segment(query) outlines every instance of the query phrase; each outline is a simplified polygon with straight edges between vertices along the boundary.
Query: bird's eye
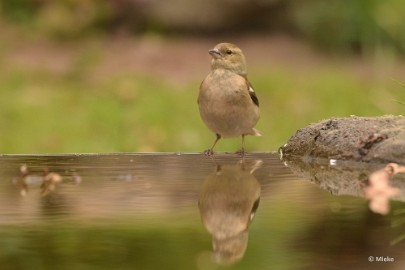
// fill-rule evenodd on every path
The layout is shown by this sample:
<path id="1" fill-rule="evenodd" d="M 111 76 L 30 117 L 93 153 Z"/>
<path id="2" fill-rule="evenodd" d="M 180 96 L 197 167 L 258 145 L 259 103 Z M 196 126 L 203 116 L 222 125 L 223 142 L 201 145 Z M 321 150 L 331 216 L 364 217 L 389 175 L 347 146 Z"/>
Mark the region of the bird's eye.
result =
<path id="1" fill-rule="evenodd" d="M 228 49 L 226 52 L 229 56 L 230 55 L 232 54 L 232 51 Z"/>

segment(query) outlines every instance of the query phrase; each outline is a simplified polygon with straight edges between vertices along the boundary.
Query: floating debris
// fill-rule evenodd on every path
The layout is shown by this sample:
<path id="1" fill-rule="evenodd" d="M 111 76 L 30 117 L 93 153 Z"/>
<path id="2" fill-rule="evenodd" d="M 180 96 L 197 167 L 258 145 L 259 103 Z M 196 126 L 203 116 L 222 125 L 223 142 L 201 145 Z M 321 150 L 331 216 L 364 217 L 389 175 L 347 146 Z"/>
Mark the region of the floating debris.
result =
<path id="1" fill-rule="evenodd" d="M 61 175 L 53 172 L 49 172 L 47 168 L 43 169 L 42 175 L 30 174 L 28 167 L 25 163 L 19 167 L 20 175 L 14 179 L 13 178 L 13 182 L 20 190 L 20 194 L 23 198 L 27 195 L 30 187 L 40 186 L 42 196 L 46 196 L 56 188 L 56 185 L 60 183 L 63 179 Z"/>
<path id="2" fill-rule="evenodd" d="M 47 173 L 43 178 L 44 181 L 43 182 L 41 186 L 41 195 L 44 196 L 48 195 L 51 192 L 55 190 L 57 184 L 61 182 L 62 182 L 62 178 L 59 174 L 51 172 L 52 173 Z"/>
<path id="3" fill-rule="evenodd" d="M 72 182 L 77 185 L 81 184 L 82 182 L 82 178 L 78 173 L 74 172 L 71 177 Z"/>
<path id="4" fill-rule="evenodd" d="M 363 188 L 363 190 L 366 198 L 370 200 L 369 205 L 370 210 L 376 213 L 384 215 L 388 214 L 390 210 L 389 202 L 391 198 L 397 197 L 401 194 L 401 190 L 392 186 L 390 182 L 390 178 L 394 175 L 398 173 L 405 173 L 405 167 L 399 165 L 395 163 L 390 163 L 385 167 L 370 174 L 368 179 L 369 185 Z"/>

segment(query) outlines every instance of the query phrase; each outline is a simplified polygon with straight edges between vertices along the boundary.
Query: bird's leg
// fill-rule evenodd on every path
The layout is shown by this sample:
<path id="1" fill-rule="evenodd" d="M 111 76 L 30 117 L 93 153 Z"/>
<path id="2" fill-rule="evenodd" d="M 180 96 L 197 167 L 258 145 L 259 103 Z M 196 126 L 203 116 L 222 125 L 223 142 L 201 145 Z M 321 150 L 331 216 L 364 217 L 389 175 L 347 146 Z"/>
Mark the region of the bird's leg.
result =
<path id="1" fill-rule="evenodd" d="M 244 144 L 245 144 L 244 142 L 245 136 L 246 135 L 242 134 L 242 147 L 238 152 L 237 150 L 237 154 L 241 155 L 243 158 L 245 155 L 245 149 Z"/>
<path id="2" fill-rule="evenodd" d="M 212 156 L 214 154 L 213 150 L 217 142 L 221 139 L 221 135 L 220 134 L 216 134 L 216 139 L 213 144 L 211 148 L 205 151 L 204 150 L 204 154 L 208 156 Z"/>

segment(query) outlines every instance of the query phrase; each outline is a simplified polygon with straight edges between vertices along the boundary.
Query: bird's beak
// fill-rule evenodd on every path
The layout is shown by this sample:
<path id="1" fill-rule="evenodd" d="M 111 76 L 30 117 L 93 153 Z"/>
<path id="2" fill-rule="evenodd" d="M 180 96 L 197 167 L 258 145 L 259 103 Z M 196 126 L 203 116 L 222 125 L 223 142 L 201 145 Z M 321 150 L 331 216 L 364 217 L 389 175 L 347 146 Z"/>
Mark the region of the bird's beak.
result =
<path id="1" fill-rule="evenodd" d="M 211 49 L 208 51 L 211 56 L 215 59 L 223 58 L 222 57 L 222 55 L 220 51 L 216 48 L 212 49 Z"/>

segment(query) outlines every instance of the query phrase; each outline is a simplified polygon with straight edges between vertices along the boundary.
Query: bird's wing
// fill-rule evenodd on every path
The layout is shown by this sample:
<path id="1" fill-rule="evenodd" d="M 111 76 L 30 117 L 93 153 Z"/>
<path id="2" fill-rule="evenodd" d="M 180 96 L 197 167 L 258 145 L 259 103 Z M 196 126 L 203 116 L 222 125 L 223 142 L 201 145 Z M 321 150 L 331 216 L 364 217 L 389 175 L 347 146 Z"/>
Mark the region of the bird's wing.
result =
<path id="1" fill-rule="evenodd" d="M 200 102 L 200 96 L 198 96 L 197 100 L 197 104 L 201 103 Z M 204 84 L 205 78 L 200 84 L 200 88 L 198 89 L 201 89 L 203 82 Z"/>
<path id="2" fill-rule="evenodd" d="M 259 101 L 252 86 L 250 82 L 246 79 L 246 82 L 248 87 L 248 91 L 251 98 L 254 104 L 259 107 Z"/>

